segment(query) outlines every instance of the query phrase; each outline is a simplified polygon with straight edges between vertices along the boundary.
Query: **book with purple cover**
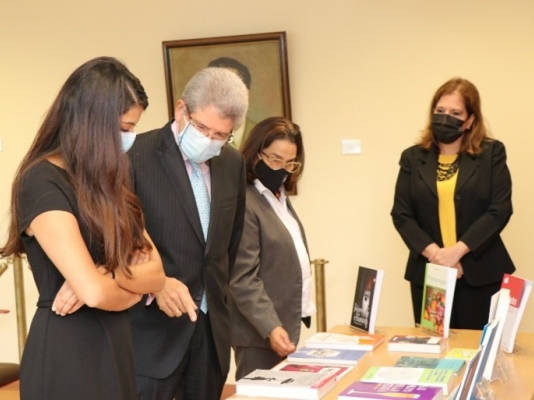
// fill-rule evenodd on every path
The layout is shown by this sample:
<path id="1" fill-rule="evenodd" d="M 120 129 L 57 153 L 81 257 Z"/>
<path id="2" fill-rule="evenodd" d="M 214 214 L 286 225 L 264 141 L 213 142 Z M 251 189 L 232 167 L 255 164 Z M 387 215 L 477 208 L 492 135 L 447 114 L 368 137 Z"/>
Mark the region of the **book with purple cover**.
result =
<path id="1" fill-rule="evenodd" d="M 338 400 L 376 400 L 406 399 L 429 400 L 443 400 L 443 392 L 441 388 L 425 386 L 404 384 L 376 383 L 371 383 L 358 381 L 353 383 L 338 395 Z"/>

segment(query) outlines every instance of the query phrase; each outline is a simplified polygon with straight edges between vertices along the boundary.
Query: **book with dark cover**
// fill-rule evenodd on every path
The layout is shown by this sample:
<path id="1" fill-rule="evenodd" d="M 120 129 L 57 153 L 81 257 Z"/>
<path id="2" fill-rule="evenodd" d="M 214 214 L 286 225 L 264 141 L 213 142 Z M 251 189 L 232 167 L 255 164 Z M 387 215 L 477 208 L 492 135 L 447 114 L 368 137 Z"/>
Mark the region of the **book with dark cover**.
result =
<path id="1" fill-rule="evenodd" d="M 358 270 L 358 275 L 356 284 L 355 295 L 352 310 L 350 325 L 365 332 L 374 333 L 375 329 L 378 307 L 384 271 L 360 266 Z"/>

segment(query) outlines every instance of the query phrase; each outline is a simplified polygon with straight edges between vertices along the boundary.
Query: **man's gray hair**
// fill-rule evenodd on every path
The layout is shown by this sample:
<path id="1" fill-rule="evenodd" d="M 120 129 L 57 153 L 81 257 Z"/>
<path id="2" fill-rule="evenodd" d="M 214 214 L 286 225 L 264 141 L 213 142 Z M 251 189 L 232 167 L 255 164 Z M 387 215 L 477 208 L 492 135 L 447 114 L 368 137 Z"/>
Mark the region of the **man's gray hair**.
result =
<path id="1" fill-rule="evenodd" d="M 220 117 L 224 119 L 227 118 L 232 119 L 236 127 L 240 125 L 245 118 L 248 108 L 248 91 L 245 85 L 239 76 L 235 73 L 223 68 L 205 68 L 195 74 L 187 84 L 181 97 L 188 108 L 189 112 L 195 112 L 196 110 L 211 106 L 216 108 Z"/>

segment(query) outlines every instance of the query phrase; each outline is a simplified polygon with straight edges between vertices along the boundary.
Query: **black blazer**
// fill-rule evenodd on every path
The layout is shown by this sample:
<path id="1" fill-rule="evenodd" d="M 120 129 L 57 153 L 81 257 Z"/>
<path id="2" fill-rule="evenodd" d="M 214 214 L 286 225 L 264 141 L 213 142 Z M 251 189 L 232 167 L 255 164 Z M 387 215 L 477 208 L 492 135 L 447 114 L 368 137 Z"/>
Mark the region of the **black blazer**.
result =
<path id="1" fill-rule="evenodd" d="M 457 239 L 462 241 L 472 250 L 460 260 L 464 271 L 464 276 L 467 283 L 474 286 L 480 286 L 500 281 L 504 273 L 514 273 L 515 268 L 500 236 L 500 232 L 504 229 L 512 214 L 511 191 L 511 178 L 506 162 L 506 152 L 503 144 L 495 140 L 488 140 L 483 143 L 483 151 L 478 155 L 461 154 L 460 164 L 454 198 L 456 217 L 456 229 Z M 438 151 L 434 148 L 427 152 L 416 145 L 405 150 L 401 155 L 400 168 L 395 190 L 394 205 L 391 213 L 395 227 L 410 250 L 405 275 L 405 279 L 419 285 L 423 284 L 426 259 L 420 254 L 428 245 L 434 242 L 443 247 L 439 222 L 436 176 Z"/>
<path id="2" fill-rule="evenodd" d="M 222 374 L 228 374 L 230 358 L 230 318 L 227 302 L 230 268 L 234 263 L 243 227 L 245 207 L 245 167 L 243 158 L 239 152 L 227 145 L 223 148 L 220 155 L 209 160 L 211 179 L 211 212 L 208 236 L 205 242 L 193 192 L 182 154 L 177 146 L 170 122 L 161 129 L 138 135 L 129 154 L 133 171 L 135 193 L 141 201 L 146 221 L 146 228 L 160 253 L 166 275 L 182 281 L 188 288 L 198 307 L 203 293 L 206 290 L 211 325 Z M 133 329 L 135 366 L 137 374 L 158 378 L 168 377 L 178 366 L 192 337 L 194 326 L 187 315 L 177 318 L 171 318 L 159 310 L 156 300 L 146 307 L 144 299 L 130 310 Z"/>

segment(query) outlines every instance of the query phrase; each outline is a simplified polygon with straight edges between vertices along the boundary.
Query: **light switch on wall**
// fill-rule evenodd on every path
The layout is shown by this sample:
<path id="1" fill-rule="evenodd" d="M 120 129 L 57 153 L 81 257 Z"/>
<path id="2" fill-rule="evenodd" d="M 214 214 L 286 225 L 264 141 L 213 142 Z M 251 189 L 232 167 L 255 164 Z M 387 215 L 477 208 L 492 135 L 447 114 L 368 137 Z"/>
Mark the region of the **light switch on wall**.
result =
<path id="1" fill-rule="evenodd" d="M 344 139 L 341 141 L 342 147 L 342 154 L 361 154 L 361 140 L 359 139 Z"/>

